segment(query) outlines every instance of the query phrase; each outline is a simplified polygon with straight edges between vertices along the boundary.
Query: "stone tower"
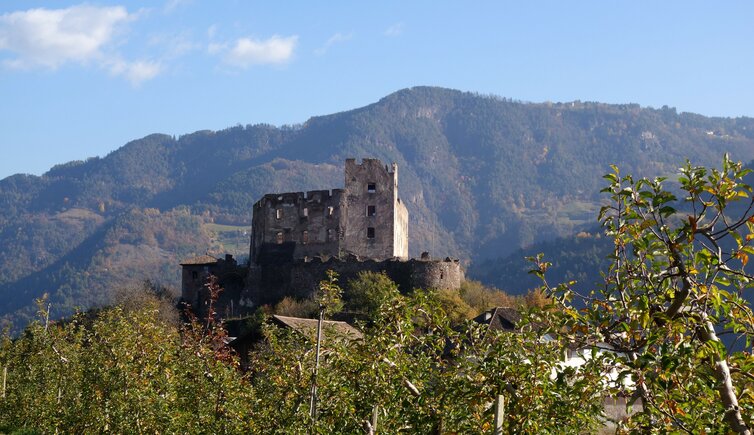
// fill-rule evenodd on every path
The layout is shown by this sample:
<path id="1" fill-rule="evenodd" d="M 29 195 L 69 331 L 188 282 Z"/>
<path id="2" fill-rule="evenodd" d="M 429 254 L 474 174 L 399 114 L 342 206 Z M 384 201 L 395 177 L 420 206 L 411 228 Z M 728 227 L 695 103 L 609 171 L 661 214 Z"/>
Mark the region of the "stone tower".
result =
<path id="1" fill-rule="evenodd" d="M 357 164 L 354 159 L 347 159 L 345 163 L 345 224 L 342 251 L 363 257 L 375 259 L 385 259 L 395 257 L 408 258 L 408 211 L 398 196 L 398 174 L 397 165 L 393 163 L 391 169 L 376 159 L 363 159 L 362 164 Z"/>
<path id="2" fill-rule="evenodd" d="M 397 165 L 393 164 L 390 168 L 376 159 L 365 159 L 358 165 L 354 159 L 347 159 L 345 163 L 345 189 L 339 189 L 303 192 L 267 194 L 253 206 L 252 234 L 250 257 L 253 264 L 277 264 L 301 258 L 317 256 L 340 256 L 344 254 L 353 254 L 364 258 L 380 260 L 396 257 L 404 259 L 408 257 L 408 211 L 398 196 L 398 176 Z"/>

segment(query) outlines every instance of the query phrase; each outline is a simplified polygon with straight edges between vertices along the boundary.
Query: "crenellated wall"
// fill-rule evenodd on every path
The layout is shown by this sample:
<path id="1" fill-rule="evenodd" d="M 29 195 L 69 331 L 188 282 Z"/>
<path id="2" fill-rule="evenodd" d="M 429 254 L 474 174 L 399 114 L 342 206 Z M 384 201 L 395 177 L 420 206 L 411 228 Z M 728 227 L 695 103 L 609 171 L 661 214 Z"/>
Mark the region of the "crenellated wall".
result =
<path id="1" fill-rule="evenodd" d="M 275 194 L 268 194 L 253 205 L 252 240 L 250 250 L 250 257 L 253 263 L 274 263 L 316 255 L 338 255 L 341 247 L 344 200 L 342 189 Z"/>
<path id="2" fill-rule="evenodd" d="M 402 292 L 407 293 L 416 288 L 433 289 L 458 289 L 464 278 L 464 272 L 458 260 L 447 258 L 443 260 L 422 260 L 414 259 L 406 260 L 394 259 L 379 261 L 368 259 L 363 260 L 355 257 L 340 259 L 335 257 L 325 258 L 314 257 L 295 261 L 288 264 L 281 264 L 259 268 L 259 282 L 248 281 L 247 295 L 256 305 L 275 304 L 284 297 L 305 298 L 311 297 L 318 289 L 319 282 L 325 279 L 327 270 L 333 270 L 339 274 L 339 284 L 344 287 L 362 271 L 383 272 L 394 281 Z"/>
<path id="3" fill-rule="evenodd" d="M 408 259 L 408 210 L 398 196 L 398 168 L 396 164 L 384 165 L 377 159 L 364 159 L 358 164 L 355 159 L 346 159 L 344 172 L 345 178 L 344 189 L 322 190 L 264 195 L 253 207 L 250 266 L 238 266 L 230 255 L 224 260 L 202 255 L 183 263 L 182 299 L 200 316 L 206 316 L 209 296 L 204 285 L 209 274 L 217 276 L 223 289 L 215 310 L 221 317 L 245 315 L 260 305 L 274 304 L 286 297 L 307 298 L 313 295 L 329 269 L 338 272 L 343 287 L 361 271 L 384 272 L 406 293 L 416 288 L 458 289 L 464 278 L 464 273 L 458 260 L 430 260 L 428 254 L 420 259 Z"/>

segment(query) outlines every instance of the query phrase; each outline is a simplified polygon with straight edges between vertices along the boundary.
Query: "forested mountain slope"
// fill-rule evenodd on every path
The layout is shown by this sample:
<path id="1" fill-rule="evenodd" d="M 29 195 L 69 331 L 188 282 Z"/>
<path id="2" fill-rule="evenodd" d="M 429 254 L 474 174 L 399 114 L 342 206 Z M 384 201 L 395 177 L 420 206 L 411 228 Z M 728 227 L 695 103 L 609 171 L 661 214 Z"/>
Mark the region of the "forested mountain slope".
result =
<path id="1" fill-rule="evenodd" d="M 583 102 L 533 104 L 439 88 L 419 87 L 398 91 L 367 107 L 311 119 L 301 125 L 280 127 L 264 125 L 237 126 L 220 131 L 201 131 L 176 138 L 157 134 L 135 140 L 104 157 L 58 165 L 42 176 L 15 175 L 0 181 L 0 292 L 4 299 L 0 313 L 20 324 L 33 312 L 33 298 L 49 292 L 55 313 L 60 315 L 107 300 L 109 290 L 130 280 L 148 278 L 175 285 L 179 278 L 178 260 L 188 255 L 228 250 L 242 254 L 248 237 L 252 205 L 263 193 L 341 187 L 343 159 L 373 157 L 399 164 L 399 191 L 410 212 L 410 254 L 429 251 L 435 256 L 453 255 L 473 262 L 502 257 L 531 244 L 574 234 L 595 224 L 603 173 L 614 163 L 626 173 L 641 175 L 673 175 L 686 158 L 699 165 L 716 165 L 726 151 L 735 159 L 748 161 L 754 159 L 754 118 L 710 118 L 671 110 Z"/>

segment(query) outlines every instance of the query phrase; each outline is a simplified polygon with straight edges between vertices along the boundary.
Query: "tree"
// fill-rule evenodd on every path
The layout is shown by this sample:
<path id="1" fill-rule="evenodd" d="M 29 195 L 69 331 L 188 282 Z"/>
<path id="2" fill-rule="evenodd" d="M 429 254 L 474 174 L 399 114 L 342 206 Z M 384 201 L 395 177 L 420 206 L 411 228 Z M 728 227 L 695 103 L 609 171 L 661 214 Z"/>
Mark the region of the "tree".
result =
<path id="1" fill-rule="evenodd" d="M 349 280 L 344 297 L 346 304 L 346 309 L 350 311 L 363 313 L 369 318 L 375 317 L 379 312 L 382 305 L 396 297 L 399 293 L 397 285 L 383 272 L 362 271 L 358 273 L 355 279 Z"/>
<path id="2" fill-rule="evenodd" d="M 751 171 L 725 156 L 721 170 L 685 165 L 679 173 L 681 200 L 665 187 L 663 178 L 634 180 L 630 175 L 622 176 L 616 166 L 605 178 L 611 183 L 602 191 L 609 195 L 611 202 L 600 210 L 600 220 L 608 236 L 614 240 L 614 251 L 610 257 L 611 265 L 604 277 L 604 285 L 587 295 L 577 295 L 568 283 L 552 287 L 545 282 L 548 291 L 561 302 L 564 322 L 563 336 L 575 342 L 600 343 L 613 352 L 604 353 L 604 360 L 620 371 L 622 378 L 634 384 L 632 400 L 642 399 L 643 411 L 632 416 L 626 424 L 629 429 L 657 432 L 707 433 L 721 431 L 723 426 L 736 433 L 750 434 L 754 409 L 754 358 L 750 355 L 754 329 L 754 315 L 743 295 L 751 291 L 754 281 L 745 268 L 754 249 L 754 199 L 743 177 Z M 537 266 L 535 273 L 543 277 L 548 265 L 540 256 L 534 259 Z M 723 341 L 720 336 L 730 336 L 730 340 Z"/>
<path id="3" fill-rule="evenodd" d="M 77 315 L 64 322 L 48 323 L 48 306 L 41 305 L 42 322 L 34 322 L 15 341 L 6 336 L 0 337 L 0 373 L 8 374 L 0 398 L 0 432 L 57 433 L 147 432 L 184 433 L 258 433 L 253 420 L 253 391 L 237 368 L 236 360 L 221 354 L 224 350 L 215 346 L 217 333 L 194 321 L 181 332 L 175 324 L 161 320 L 158 314 L 159 301 L 145 299 L 141 307 L 112 307 Z"/>
<path id="4" fill-rule="evenodd" d="M 322 348 L 322 365 L 317 382 L 317 420 L 312 422 L 307 411 L 308 374 L 314 364 L 313 338 L 275 328 L 265 328 L 265 341 L 251 354 L 252 384 L 256 398 L 254 420 L 260 432 L 301 433 L 303 428 L 310 428 L 310 433 L 333 434 L 365 433 L 376 423 L 378 433 L 462 433 L 491 432 L 493 419 L 492 405 L 498 394 L 506 396 L 506 415 L 504 426 L 505 433 L 582 433 L 598 427 L 602 406 L 601 367 L 594 361 L 582 370 L 561 367 L 563 348 L 558 342 L 542 343 L 540 334 L 530 327 L 518 334 L 487 330 L 484 326 L 469 321 L 461 327 L 453 327 L 436 292 L 418 290 L 409 295 L 395 294 L 389 303 L 382 304 L 372 326 L 363 331 L 363 337 L 357 340 L 335 340 L 335 331 L 327 332 Z"/>

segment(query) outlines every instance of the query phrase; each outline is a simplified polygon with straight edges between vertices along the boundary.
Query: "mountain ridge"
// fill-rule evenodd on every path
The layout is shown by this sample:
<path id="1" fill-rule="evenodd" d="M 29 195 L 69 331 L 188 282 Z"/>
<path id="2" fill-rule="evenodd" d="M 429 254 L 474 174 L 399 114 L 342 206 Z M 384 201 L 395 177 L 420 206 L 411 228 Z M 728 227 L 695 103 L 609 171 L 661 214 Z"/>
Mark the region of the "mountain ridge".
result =
<path id="1" fill-rule="evenodd" d="M 217 131 L 204 130 L 176 137 L 157 133 L 130 142 L 106 156 L 56 165 L 42 176 L 14 175 L 0 181 L 0 294 L 15 300 L 14 295 L 27 295 L 15 307 L 27 307 L 20 318 L 17 310 L 0 310 L 6 319 L 28 318 L 33 298 L 46 291 L 69 312 L 72 299 L 80 298 L 82 308 L 105 300 L 108 287 L 123 285 L 128 273 L 177 285 L 179 256 L 223 251 L 225 239 L 239 238 L 251 222 L 251 204 L 265 193 L 342 187 L 343 159 L 370 157 L 399 164 L 399 192 L 410 211 L 410 254 L 428 251 L 437 256 L 461 256 L 467 263 L 502 257 L 533 243 L 568 236 L 595 224 L 602 178 L 609 164 L 618 164 L 625 173 L 650 176 L 671 175 L 688 158 L 701 165 L 716 165 L 726 151 L 738 160 L 754 160 L 754 118 L 709 118 L 668 108 L 643 108 L 635 104 L 611 105 L 600 103 L 527 103 L 441 88 L 415 87 L 395 92 L 365 107 L 311 118 L 300 125 L 277 127 L 264 124 L 237 126 Z M 65 280 L 48 278 L 62 275 L 63 266 L 47 270 L 100 229 L 105 232 L 93 241 L 97 248 L 80 258 Z M 235 225 L 233 237 L 227 238 L 214 224 Z M 128 265 L 145 264 L 143 271 Z M 34 282 L 45 289 L 27 288 Z"/>

